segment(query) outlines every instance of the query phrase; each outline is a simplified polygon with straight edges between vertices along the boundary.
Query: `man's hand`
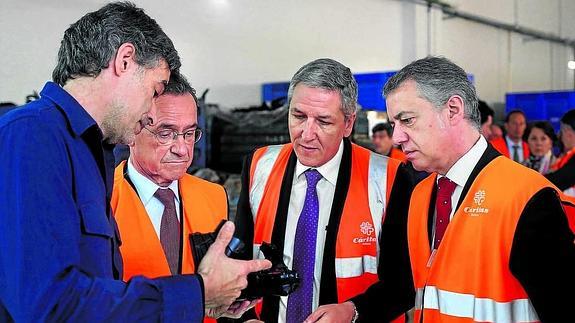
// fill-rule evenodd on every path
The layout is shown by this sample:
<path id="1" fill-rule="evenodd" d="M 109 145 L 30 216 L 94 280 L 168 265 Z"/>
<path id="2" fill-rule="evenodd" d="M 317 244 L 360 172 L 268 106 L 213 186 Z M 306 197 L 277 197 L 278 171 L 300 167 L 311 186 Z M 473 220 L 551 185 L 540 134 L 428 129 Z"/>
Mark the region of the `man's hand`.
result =
<path id="1" fill-rule="evenodd" d="M 330 304 L 321 306 L 308 317 L 303 323 L 322 322 L 331 322 L 338 323 L 336 322 L 349 323 L 353 319 L 355 312 L 355 307 L 353 303 L 349 302 L 345 302 L 340 304 Z"/>
<path id="2" fill-rule="evenodd" d="M 206 316 L 214 318 L 218 318 L 223 317 L 232 318 L 236 319 L 241 317 L 245 312 L 255 306 L 261 299 L 250 301 L 245 300 L 243 301 L 237 301 L 233 303 L 229 306 L 222 306 L 215 308 L 209 308 L 211 309 L 206 308 Z"/>
<path id="3" fill-rule="evenodd" d="M 234 225 L 231 221 L 227 221 L 221 229 L 215 241 L 210 247 L 198 267 L 198 273 L 203 277 L 205 296 L 205 305 L 207 309 L 218 308 L 222 313 L 227 311 L 230 305 L 240 296 L 241 290 L 247 286 L 247 276 L 250 272 L 254 272 L 270 268 L 272 263 L 267 260 L 252 260 L 248 261 L 238 260 L 230 258 L 225 255 L 225 249 L 229 243 L 233 235 L 235 229 Z"/>

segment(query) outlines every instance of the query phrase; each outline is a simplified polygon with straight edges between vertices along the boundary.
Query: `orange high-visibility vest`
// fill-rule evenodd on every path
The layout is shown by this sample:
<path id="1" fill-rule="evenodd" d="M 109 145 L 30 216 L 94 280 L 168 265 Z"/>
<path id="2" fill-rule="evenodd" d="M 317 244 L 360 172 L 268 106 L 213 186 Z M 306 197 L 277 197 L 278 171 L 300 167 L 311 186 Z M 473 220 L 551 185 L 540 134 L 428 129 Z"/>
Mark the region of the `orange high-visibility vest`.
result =
<path id="1" fill-rule="evenodd" d="M 496 138 L 490 141 L 491 145 L 503 155 L 509 158 L 512 158 L 512 155 L 510 153 L 509 148 L 506 141 L 505 136 L 503 137 Z M 530 151 L 529 150 L 528 144 L 524 141 L 522 141 L 521 146 L 522 144 L 523 154 L 523 160 L 525 160 L 529 158 Z"/>
<path id="2" fill-rule="evenodd" d="M 400 162 L 371 152 L 352 143 L 352 161 L 350 182 L 337 235 L 335 267 L 338 301 L 343 301 L 364 292 L 368 287 L 377 281 L 378 239 L 390 191 Z M 250 172 L 250 205 L 255 222 L 254 233 L 254 258 L 258 258 L 259 248 L 262 242 L 271 242 L 278 202 L 283 178 L 289 158 L 293 150 L 291 144 L 263 147 L 254 152 Z"/>
<path id="3" fill-rule="evenodd" d="M 564 155 L 557 159 L 557 160 L 551 167 L 552 170 L 555 171 L 563 167 L 575 154 L 575 148 L 570 149 L 572 150 L 567 151 Z"/>
<path id="4" fill-rule="evenodd" d="M 499 156 L 489 163 L 477 176 L 453 217 L 438 249 L 431 251 L 428 236 L 428 221 L 430 202 L 437 175 L 433 174 L 417 185 L 412 195 L 408 220 L 408 234 L 409 250 L 416 293 L 415 322 L 419 322 L 423 313 L 424 322 L 533 322 L 540 321 L 524 289 L 509 269 L 509 259 L 517 222 L 527 202 L 540 190 L 548 186 L 559 190 L 538 173 L 506 158 Z"/>
<path id="5" fill-rule="evenodd" d="M 123 279 L 127 281 L 134 276 L 141 275 L 151 278 L 171 275 L 169 267 L 162 246 L 151 221 L 137 193 L 124 176 L 124 161 L 115 169 L 114 180 L 114 187 L 111 201 L 111 205 L 120 233 L 122 243 L 120 247 L 124 265 Z M 189 240 L 189 235 L 196 232 L 205 233 L 213 232 L 222 220 L 227 218 L 227 198 L 224 190 L 221 186 L 190 175 L 186 174 L 179 180 L 180 200 L 183 204 L 183 212 L 180 216 L 183 222 L 181 274 L 195 274 L 195 268 Z M 215 320 L 206 319 L 205 322 L 215 322 Z"/>

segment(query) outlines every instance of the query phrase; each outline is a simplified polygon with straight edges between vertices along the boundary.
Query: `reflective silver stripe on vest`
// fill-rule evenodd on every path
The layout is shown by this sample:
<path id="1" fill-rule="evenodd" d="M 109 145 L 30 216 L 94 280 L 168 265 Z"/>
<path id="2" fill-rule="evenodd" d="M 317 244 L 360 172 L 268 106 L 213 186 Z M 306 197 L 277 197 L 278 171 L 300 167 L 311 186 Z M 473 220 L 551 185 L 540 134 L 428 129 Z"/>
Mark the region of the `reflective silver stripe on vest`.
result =
<path id="1" fill-rule="evenodd" d="M 268 147 L 266 151 L 259 160 L 254 171 L 254 177 L 252 180 L 252 186 L 250 189 L 250 205 L 255 224 L 255 219 L 257 215 L 265 187 L 273 166 L 283 146 L 284 145 L 273 145 Z"/>
<path id="2" fill-rule="evenodd" d="M 265 259 L 265 258 L 262 252 L 261 254 L 260 251 L 261 244 L 258 244 L 254 243 L 253 246 L 253 258 L 251 259 L 256 259 L 260 258 L 261 259 Z"/>
<path id="3" fill-rule="evenodd" d="M 377 265 L 378 261 L 376 256 L 365 255 L 361 257 L 341 258 L 335 258 L 335 274 L 337 278 L 348 278 L 360 276 L 364 273 L 368 273 L 377 274 Z"/>
<path id="4" fill-rule="evenodd" d="M 486 298 L 478 298 L 471 294 L 465 294 L 442 290 L 432 286 L 427 286 L 425 289 L 419 288 L 416 293 L 416 299 L 415 308 L 421 310 L 422 308 L 439 310 L 440 313 L 453 316 L 473 319 L 474 321 L 487 322 L 508 323 L 531 322 L 537 322 L 539 319 L 529 299 L 518 299 L 508 302 L 500 302 Z"/>
<path id="5" fill-rule="evenodd" d="M 387 176 L 388 158 L 370 151 L 369 169 L 368 172 L 368 191 L 369 205 L 376 235 L 377 241 L 377 253 L 379 256 L 379 240 L 381 228 L 386 202 Z"/>
<path id="6" fill-rule="evenodd" d="M 379 255 L 379 239 L 385 206 L 385 202 L 387 182 L 387 172 L 388 162 L 387 158 L 375 153 L 371 153 L 370 156 L 368 174 L 368 201 L 374 227 L 374 231 L 377 241 L 376 245 L 377 251 L 377 255 Z M 255 223 L 267 181 L 280 151 L 284 145 L 274 145 L 269 147 L 259 160 L 254 171 L 252 186 L 250 189 L 250 206 Z M 378 257 L 364 255 L 363 257 L 347 258 L 336 258 L 335 262 L 336 278 L 342 278 L 357 277 L 366 272 L 377 274 Z M 253 250 L 253 255 L 254 259 L 263 258 L 259 251 L 260 245 L 254 243 Z"/>

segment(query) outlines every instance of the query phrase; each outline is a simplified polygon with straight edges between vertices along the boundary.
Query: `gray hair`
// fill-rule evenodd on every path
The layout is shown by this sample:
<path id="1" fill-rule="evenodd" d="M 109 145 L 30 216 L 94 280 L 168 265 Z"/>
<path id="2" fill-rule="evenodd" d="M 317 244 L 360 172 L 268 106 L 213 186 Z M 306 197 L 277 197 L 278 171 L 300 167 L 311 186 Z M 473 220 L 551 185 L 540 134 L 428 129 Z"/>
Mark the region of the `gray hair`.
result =
<path id="1" fill-rule="evenodd" d="M 154 19 L 145 14 L 143 9 L 138 8 L 130 2 L 114 2 L 106 5 L 97 11 L 89 13 L 73 24 L 65 31 L 58 54 L 57 64 L 52 74 L 53 81 L 63 86 L 68 80 L 83 76 L 96 77 L 104 69 L 108 67 L 110 61 L 122 44 L 127 43 L 133 44 L 136 49 L 135 58 L 137 64 L 147 68 L 152 68 L 158 65 L 161 59 L 165 60 L 171 70 L 177 70 L 181 65 L 179 56 L 171 41 Z"/>
<path id="2" fill-rule="evenodd" d="M 288 92 L 288 106 L 291 102 L 294 88 L 300 83 L 313 88 L 320 88 L 328 90 L 336 91 L 341 95 L 342 107 L 342 111 L 347 118 L 355 113 L 357 108 L 357 96 L 358 94 L 357 83 L 349 68 L 336 61 L 331 59 L 324 58 L 315 60 L 301 67 L 295 74 L 291 80 Z"/>
<path id="3" fill-rule="evenodd" d="M 191 94 L 193 97 L 196 104 L 199 104 L 196 95 L 196 91 L 191 85 L 185 77 L 179 71 L 175 71 L 171 73 L 169 82 L 165 87 L 164 91 L 162 95 L 168 94 L 177 95 Z"/>
<path id="4" fill-rule="evenodd" d="M 400 87 L 404 82 L 412 80 L 415 81 L 418 92 L 421 97 L 433 104 L 436 108 L 441 109 L 447 102 L 451 96 L 458 95 L 463 99 L 465 117 L 472 125 L 478 129 L 481 127 L 480 115 L 478 107 L 478 100 L 475 88 L 472 83 L 468 80 L 466 72 L 463 69 L 444 57 L 439 57 L 430 56 L 414 61 L 403 68 L 386 82 L 383 93 L 385 97 Z"/>

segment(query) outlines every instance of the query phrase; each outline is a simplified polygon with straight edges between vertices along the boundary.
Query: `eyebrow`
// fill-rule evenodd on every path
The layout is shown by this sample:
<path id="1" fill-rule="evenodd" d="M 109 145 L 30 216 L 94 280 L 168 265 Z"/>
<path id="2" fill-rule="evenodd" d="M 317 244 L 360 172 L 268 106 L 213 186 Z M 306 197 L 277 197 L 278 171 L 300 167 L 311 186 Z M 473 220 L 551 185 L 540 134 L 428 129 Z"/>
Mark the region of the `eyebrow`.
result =
<path id="1" fill-rule="evenodd" d="M 156 127 L 156 129 L 166 129 L 177 130 L 177 126 L 171 123 L 161 122 L 163 123 L 159 123 Z M 196 123 L 195 123 L 182 128 L 186 131 L 191 130 L 195 128 L 198 128 L 198 124 Z"/>
<path id="2" fill-rule="evenodd" d="M 323 121 L 328 120 L 332 120 L 333 118 L 333 116 L 331 115 L 319 115 L 315 118 Z M 293 113 L 304 114 L 304 112 L 303 112 L 296 107 L 292 107 L 294 108 L 290 108 L 291 112 Z"/>
<path id="3" fill-rule="evenodd" d="M 394 116 L 393 117 L 394 120 L 399 120 L 407 115 L 411 115 L 415 113 L 411 111 L 402 111 L 398 113 Z"/>

